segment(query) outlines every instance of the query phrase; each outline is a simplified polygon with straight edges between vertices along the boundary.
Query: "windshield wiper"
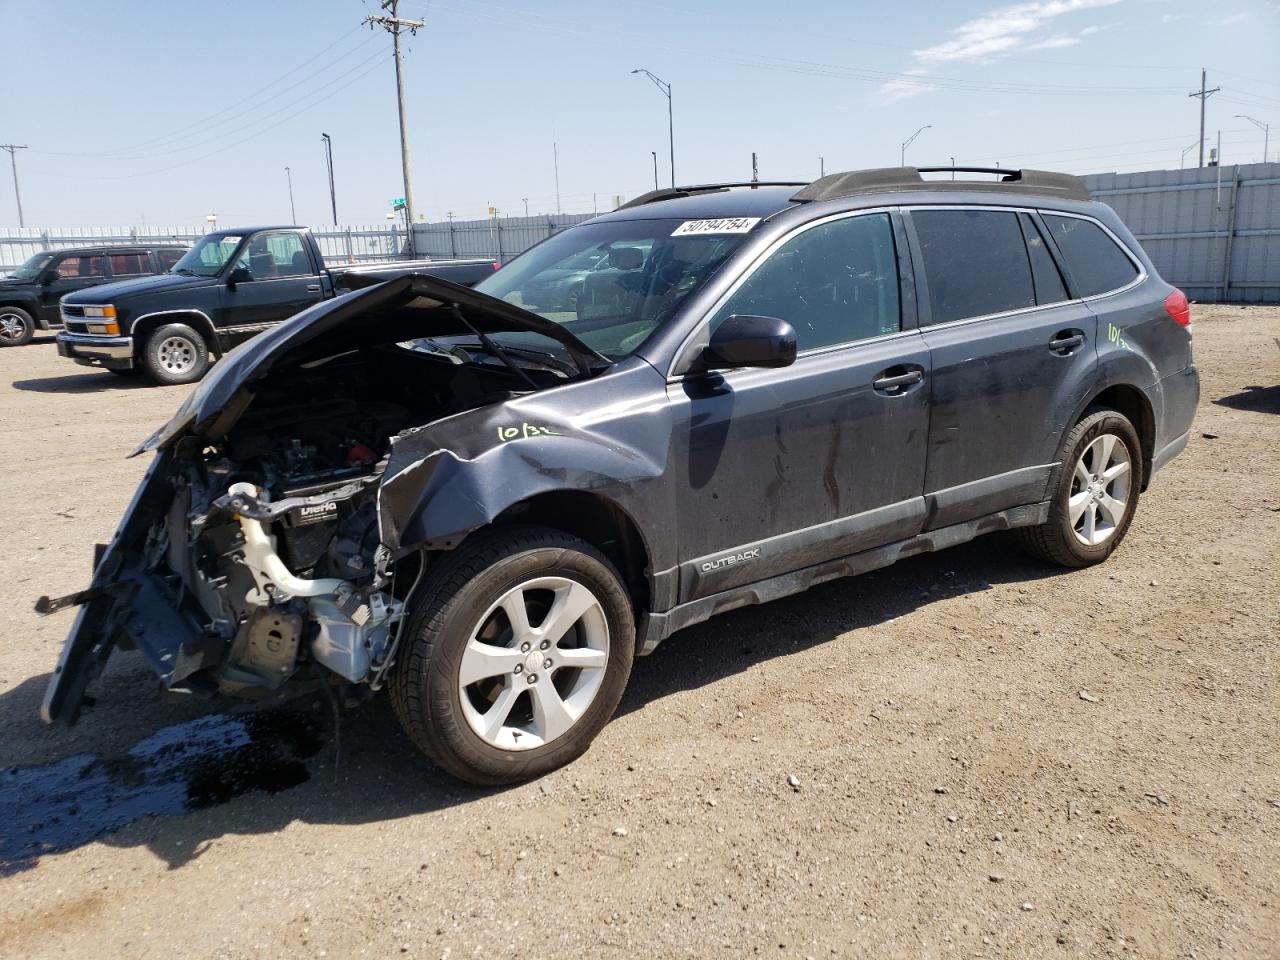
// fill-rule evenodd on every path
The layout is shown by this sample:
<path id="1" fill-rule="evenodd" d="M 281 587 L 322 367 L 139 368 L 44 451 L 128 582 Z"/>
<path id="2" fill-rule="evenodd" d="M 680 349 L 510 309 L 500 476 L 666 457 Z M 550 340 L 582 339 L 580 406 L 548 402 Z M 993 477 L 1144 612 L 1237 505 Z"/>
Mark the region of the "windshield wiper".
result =
<path id="1" fill-rule="evenodd" d="M 475 335 L 488 352 L 495 356 L 510 370 L 523 380 L 534 392 L 539 389 L 537 385 L 524 369 L 515 363 L 505 351 L 495 343 L 484 333 L 467 320 L 459 305 L 455 302 L 450 304 L 451 310 L 455 317 Z"/>

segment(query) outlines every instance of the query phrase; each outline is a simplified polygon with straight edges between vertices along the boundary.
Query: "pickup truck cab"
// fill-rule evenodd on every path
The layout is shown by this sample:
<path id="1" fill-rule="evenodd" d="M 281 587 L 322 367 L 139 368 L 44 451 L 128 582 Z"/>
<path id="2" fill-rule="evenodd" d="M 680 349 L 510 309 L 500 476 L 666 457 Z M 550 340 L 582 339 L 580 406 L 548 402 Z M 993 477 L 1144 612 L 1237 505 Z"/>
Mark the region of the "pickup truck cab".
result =
<path id="1" fill-rule="evenodd" d="M 71 248 L 37 253 L 6 277 L 0 279 L 0 346 L 20 346 L 29 343 L 37 329 L 47 330 L 60 325 L 59 300 L 66 294 L 79 292 L 117 280 L 155 275 L 169 270 L 187 251 L 187 246 L 173 244 Z"/>
<path id="2" fill-rule="evenodd" d="M 339 292 L 338 274 L 326 268 L 321 250 L 309 230 L 293 225 L 220 230 L 205 236 L 164 275 L 111 284 L 66 295 L 60 304 L 64 330 L 57 340 L 60 355 L 122 374 L 142 370 L 158 383 L 175 384 L 199 381 L 215 358 L 250 337 Z M 384 279 L 411 270 L 470 286 L 497 268 L 490 260 L 445 261 L 396 261 L 353 266 L 342 271 Z"/>

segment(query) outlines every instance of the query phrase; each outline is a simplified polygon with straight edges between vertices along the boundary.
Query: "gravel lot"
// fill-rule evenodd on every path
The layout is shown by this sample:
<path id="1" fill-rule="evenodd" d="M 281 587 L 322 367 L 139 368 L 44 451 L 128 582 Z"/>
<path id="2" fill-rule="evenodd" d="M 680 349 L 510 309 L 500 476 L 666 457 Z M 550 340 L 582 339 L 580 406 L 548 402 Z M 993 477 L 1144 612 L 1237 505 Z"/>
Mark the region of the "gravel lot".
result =
<path id="1" fill-rule="evenodd" d="M 124 455 L 175 409 L 187 388 L 153 388 L 60 361 L 50 342 L 0 352 L 0 493 L 6 505 L 0 592 L 0 957 L 515 956 L 1218 957 L 1280 957 L 1280 455 L 1280 308 L 1193 307 L 1204 398 L 1188 451 L 1156 479 L 1120 552 L 1104 566 L 1070 574 L 1035 564 L 998 536 L 719 619 L 680 634 L 638 665 L 618 716 L 584 759 L 542 781 L 499 792 L 461 788 L 418 759 L 382 702 L 346 713 L 336 729 L 327 706 L 249 721 L 209 714 L 206 703 L 160 701 L 138 660 L 118 655 L 98 689 L 98 703 L 72 732 L 43 729 L 36 710 L 71 616 L 35 617 L 34 598 L 79 590 L 89 580 L 92 543 L 107 540 L 145 465 Z"/>

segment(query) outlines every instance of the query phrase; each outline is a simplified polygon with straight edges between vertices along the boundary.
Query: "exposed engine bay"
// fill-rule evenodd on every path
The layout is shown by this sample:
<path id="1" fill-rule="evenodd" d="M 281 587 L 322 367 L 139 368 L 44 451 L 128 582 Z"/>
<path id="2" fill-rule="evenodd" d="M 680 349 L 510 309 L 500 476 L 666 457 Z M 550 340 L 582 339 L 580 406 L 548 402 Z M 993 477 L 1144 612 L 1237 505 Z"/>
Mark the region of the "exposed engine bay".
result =
<path id="1" fill-rule="evenodd" d="M 178 444 L 171 480 L 174 496 L 166 515 L 149 532 L 147 565 L 172 592 L 169 601 L 199 629 L 201 651 L 189 660 L 193 676 L 183 678 L 181 656 L 172 680 L 214 685 L 219 692 L 259 697 L 294 679 L 316 679 L 317 664 L 350 683 L 366 683 L 376 690 L 392 661 L 397 630 L 423 563 L 393 565 L 391 553 L 381 545 L 377 505 L 378 486 L 395 436 L 462 411 L 504 401 L 543 383 L 563 382 L 565 375 L 551 366 L 513 372 L 480 349 L 474 355 L 458 344 L 425 341 L 374 347 L 320 359 L 272 376 L 236 414 L 233 426 L 213 442 L 189 438 Z"/>

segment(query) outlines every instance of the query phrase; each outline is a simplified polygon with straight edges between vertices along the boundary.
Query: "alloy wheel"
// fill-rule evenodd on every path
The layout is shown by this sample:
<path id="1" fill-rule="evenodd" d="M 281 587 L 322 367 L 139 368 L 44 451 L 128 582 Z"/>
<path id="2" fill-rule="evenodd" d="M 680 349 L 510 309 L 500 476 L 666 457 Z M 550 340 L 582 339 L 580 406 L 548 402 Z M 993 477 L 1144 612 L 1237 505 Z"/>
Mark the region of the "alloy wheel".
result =
<path id="1" fill-rule="evenodd" d="M 12 341 L 16 342 L 22 339 L 26 333 L 26 321 L 21 317 L 12 313 L 0 313 L 0 340 Z"/>
<path id="2" fill-rule="evenodd" d="M 1083 451 L 1075 466 L 1068 504 L 1070 521 L 1076 538 L 1085 545 L 1095 547 L 1101 545 L 1114 536 L 1124 518 L 1130 494 L 1132 470 L 1129 449 L 1117 435 L 1105 433 L 1095 438 Z"/>
<path id="3" fill-rule="evenodd" d="M 507 591 L 485 612 L 470 635 L 460 661 L 457 681 L 463 713 L 472 731 L 493 747 L 511 751 L 527 750 L 546 745 L 567 733 L 583 716 L 601 689 L 609 660 L 609 631 L 604 609 L 595 594 L 580 582 L 561 577 L 548 576 L 528 580 Z"/>
<path id="4" fill-rule="evenodd" d="M 157 352 L 158 364 L 170 374 L 179 375 L 190 372 L 195 366 L 197 359 L 197 351 L 195 345 L 185 338 L 175 336 L 167 338 L 160 343 Z"/>

